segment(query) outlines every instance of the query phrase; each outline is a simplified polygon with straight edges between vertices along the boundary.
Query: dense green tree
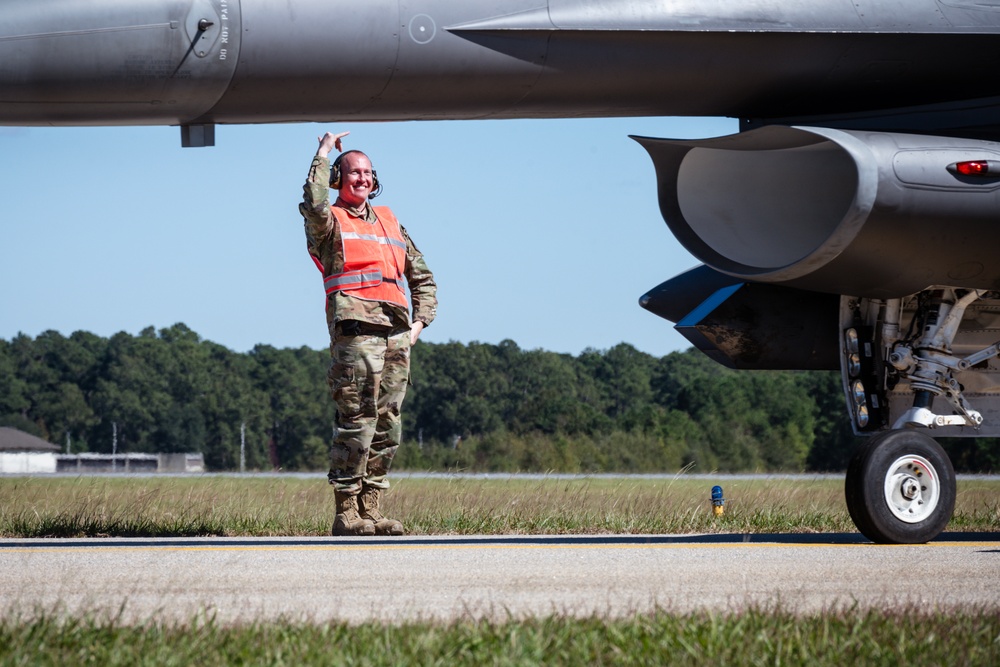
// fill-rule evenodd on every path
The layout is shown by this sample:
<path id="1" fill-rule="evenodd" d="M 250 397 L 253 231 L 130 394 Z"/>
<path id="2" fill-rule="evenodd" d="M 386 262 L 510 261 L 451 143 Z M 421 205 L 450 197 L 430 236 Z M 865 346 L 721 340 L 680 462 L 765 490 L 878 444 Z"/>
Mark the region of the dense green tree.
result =
<path id="1" fill-rule="evenodd" d="M 267 445 L 270 431 L 269 396 L 254 384 L 252 377 L 253 360 L 250 355 L 238 354 L 214 343 L 205 343 L 206 363 L 210 371 L 203 404 L 203 412 L 206 432 L 204 453 L 206 464 L 214 469 L 238 469 L 240 464 L 240 447 L 244 449 L 244 462 L 248 469 L 265 469 L 270 467 Z"/>
<path id="2" fill-rule="evenodd" d="M 814 432 L 815 438 L 807 458 L 807 465 L 810 470 L 821 471 L 841 471 L 846 469 L 852 455 L 863 442 L 864 438 L 854 435 L 841 386 L 841 377 L 838 372 L 826 371 L 815 371 L 797 374 L 797 379 L 816 404 L 816 411 Z"/>
<path id="3" fill-rule="evenodd" d="M 56 442 L 62 442 L 68 434 L 80 437 L 96 420 L 84 394 L 92 383 L 92 371 L 96 358 L 76 339 L 67 339 L 57 332 L 51 330 L 42 333 L 34 340 L 22 335 L 12 340 L 10 361 L 16 377 L 9 379 L 11 394 L 0 401 L 14 407 L 20 404 L 22 417 L 30 415 L 42 436 Z"/>
<path id="4" fill-rule="evenodd" d="M 940 443 L 951 459 L 956 469 L 961 470 L 988 473 L 995 473 L 1000 471 L 1000 438 L 988 437 L 984 438 L 941 438 Z"/>
<path id="5" fill-rule="evenodd" d="M 265 393 L 267 410 L 266 419 L 268 438 L 268 454 L 272 468 L 293 469 L 314 469 L 324 465 L 310 436 L 319 436 L 329 443 L 335 419 L 332 401 L 326 388 L 326 371 L 328 364 L 328 354 L 302 347 L 294 350 L 279 350 L 270 346 L 258 345 L 249 353 L 254 362 L 251 372 L 254 384 Z"/>
<path id="6" fill-rule="evenodd" d="M 6 425 L 6 420 L 28 420 L 27 414 L 31 407 L 31 403 L 28 397 L 29 387 L 19 370 L 14 350 L 14 342 L 0 341 L 0 420 L 5 420 L 2 425 Z M 23 336 L 18 336 L 15 341 L 24 338 L 28 338 Z"/>
<path id="7" fill-rule="evenodd" d="M 95 429 L 92 445 L 96 451 L 110 452 L 115 447 L 119 452 L 151 450 L 154 446 L 151 435 L 161 428 L 168 428 L 169 413 L 174 401 L 170 381 L 179 375 L 168 346 L 154 336 L 144 332 L 137 338 L 121 332 L 111 337 L 97 380 L 92 405 L 100 420 Z"/>
<path id="8" fill-rule="evenodd" d="M 408 393 L 403 411 L 404 429 L 409 433 L 415 433 L 419 439 L 425 438 L 442 442 L 503 429 L 505 406 L 508 399 L 510 378 L 508 361 L 498 346 L 476 343 L 465 345 L 453 342 L 439 345 L 421 343 L 414 348 L 411 373 L 412 388 Z"/>
<path id="9" fill-rule="evenodd" d="M 649 405 L 652 399 L 652 378 L 657 361 L 655 357 L 636 350 L 633 346 L 626 343 L 621 343 L 603 353 L 588 348 L 581 354 L 580 362 L 583 367 L 593 378 L 596 384 L 595 396 L 603 397 L 606 415 L 613 419 L 618 419 L 630 412 Z"/>
<path id="10" fill-rule="evenodd" d="M 498 344 L 422 343 L 413 349 L 412 387 L 404 407 L 404 442 L 395 465 L 408 468 L 513 471 L 645 472 L 650 471 L 843 470 L 860 439 L 851 433 L 837 372 L 734 372 L 691 349 L 656 358 L 623 343 L 605 351 L 589 349 L 578 356 L 522 348 L 508 339 Z M 68 434 L 75 450 L 111 451 L 114 428 L 119 451 L 202 452 L 211 470 L 238 469 L 242 450 L 248 469 L 324 470 L 336 416 L 326 383 L 329 352 L 258 345 L 248 353 L 237 353 L 202 338 L 181 323 L 158 331 L 150 327 L 133 336 L 122 332 L 107 339 L 82 331 L 67 337 L 52 331 L 0 341 L 0 425 L 12 425 L 62 445 Z M 944 444 L 959 470 L 995 470 L 1000 467 L 1000 451 L 994 438 L 945 440 Z"/>

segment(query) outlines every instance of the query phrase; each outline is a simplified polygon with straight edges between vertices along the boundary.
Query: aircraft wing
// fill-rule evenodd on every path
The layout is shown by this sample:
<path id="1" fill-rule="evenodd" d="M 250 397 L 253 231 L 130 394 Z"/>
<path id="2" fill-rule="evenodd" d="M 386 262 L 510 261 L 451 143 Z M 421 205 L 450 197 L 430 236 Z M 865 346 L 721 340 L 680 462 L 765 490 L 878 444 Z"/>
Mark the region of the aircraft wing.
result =
<path id="1" fill-rule="evenodd" d="M 5 0 L 0 28 L 0 125 L 91 125 L 168 124 L 197 129 L 185 133 L 188 141 L 210 143 L 203 130 L 216 124 L 318 121 L 629 116 L 731 116 L 750 126 L 773 123 L 921 132 L 946 128 L 955 136 L 997 136 L 1000 0 L 813 0 L 781 3 L 770 0 L 373 0 L 351 5 L 329 0 L 89 0 Z"/>

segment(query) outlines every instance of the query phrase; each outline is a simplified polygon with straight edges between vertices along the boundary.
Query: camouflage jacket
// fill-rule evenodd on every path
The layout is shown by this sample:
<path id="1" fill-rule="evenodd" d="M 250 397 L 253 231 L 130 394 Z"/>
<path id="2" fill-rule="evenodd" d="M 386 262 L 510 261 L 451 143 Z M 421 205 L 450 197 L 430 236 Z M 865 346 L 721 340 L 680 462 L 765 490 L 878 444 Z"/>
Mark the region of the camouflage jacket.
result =
<path id="1" fill-rule="evenodd" d="M 340 272 L 343 267 L 343 246 L 341 242 L 339 225 L 330 211 L 329 192 L 330 160 L 324 157 L 314 156 L 304 188 L 303 201 L 298 208 L 303 217 L 308 252 L 322 264 L 324 276 Z M 341 292 L 335 292 L 327 296 L 327 319 L 331 334 L 336 323 L 342 320 L 356 320 L 398 328 L 409 327 L 410 317 L 406 310 L 390 303 L 365 300 L 346 295 Z M 435 319 L 437 307 L 436 283 L 421 253 L 413 243 L 405 229 L 400 225 L 406 244 L 406 264 L 403 271 L 408 283 L 414 319 L 428 325 Z M 374 223 L 375 217 L 371 206 L 367 206 L 363 216 L 355 209 L 343 207 L 352 215 Z M 317 289 L 322 289 L 322 278 L 317 281 Z"/>

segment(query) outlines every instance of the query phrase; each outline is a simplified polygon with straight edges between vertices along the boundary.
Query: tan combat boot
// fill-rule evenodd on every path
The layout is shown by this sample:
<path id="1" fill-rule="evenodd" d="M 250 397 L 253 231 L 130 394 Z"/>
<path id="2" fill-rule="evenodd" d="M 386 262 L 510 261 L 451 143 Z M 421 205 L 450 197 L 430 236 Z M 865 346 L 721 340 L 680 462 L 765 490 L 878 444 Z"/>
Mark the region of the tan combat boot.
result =
<path id="1" fill-rule="evenodd" d="M 339 492 L 335 492 L 337 514 L 332 529 L 332 535 L 337 536 L 346 536 L 350 535 L 365 536 L 375 535 L 375 527 L 372 521 L 359 516 L 358 499 L 357 495 L 347 495 Z"/>
<path id="2" fill-rule="evenodd" d="M 401 535 L 405 532 L 401 522 L 384 517 L 379 510 L 382 489 L 365 485 L 358 499 L 361 517 L 374 523 L 375 533 L 381 535 Z"/>

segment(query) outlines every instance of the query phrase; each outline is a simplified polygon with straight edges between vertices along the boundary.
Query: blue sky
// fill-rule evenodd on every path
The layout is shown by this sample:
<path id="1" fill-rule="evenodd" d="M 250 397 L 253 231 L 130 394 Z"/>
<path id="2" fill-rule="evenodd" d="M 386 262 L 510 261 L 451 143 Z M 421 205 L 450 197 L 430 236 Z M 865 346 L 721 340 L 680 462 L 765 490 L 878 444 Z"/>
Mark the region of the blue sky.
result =
<path id="1" fill-rule="evenodd" d="M 733 119 L 631 118 L 627 119 L 311 124 L 217 127 L 215 148 L 182 149 L 177 127 L 64 128 L 0 128 L 0 339 L 54 329 L 66 335 L 81 329 L 105 336 L 182 322 L 205 338 L 242 352 L 261 342 L 278 347 L 327 346 L 321 276 L 307 256 L 297 206 L 306 172 L 321 132 L 351 130 L 344 147 L 364 149 L 371 157 L 385 190 L 375 203 L 391 206 L 425 255 L 439 283 L 440 315 L 421 340 L 496 343 L 509 337 L 522 347 L 577 354 L 586 348 L 606 349 L 624 341 L 657 356 L 689 347 L 669 323 L 641 309 L 636 301 L 646 290 L 698 263 L 670 234 L 657 208 L 655 176 L 650 159 L 628 134 L 681 138 L 718 136 L 738 130 Z"/>

